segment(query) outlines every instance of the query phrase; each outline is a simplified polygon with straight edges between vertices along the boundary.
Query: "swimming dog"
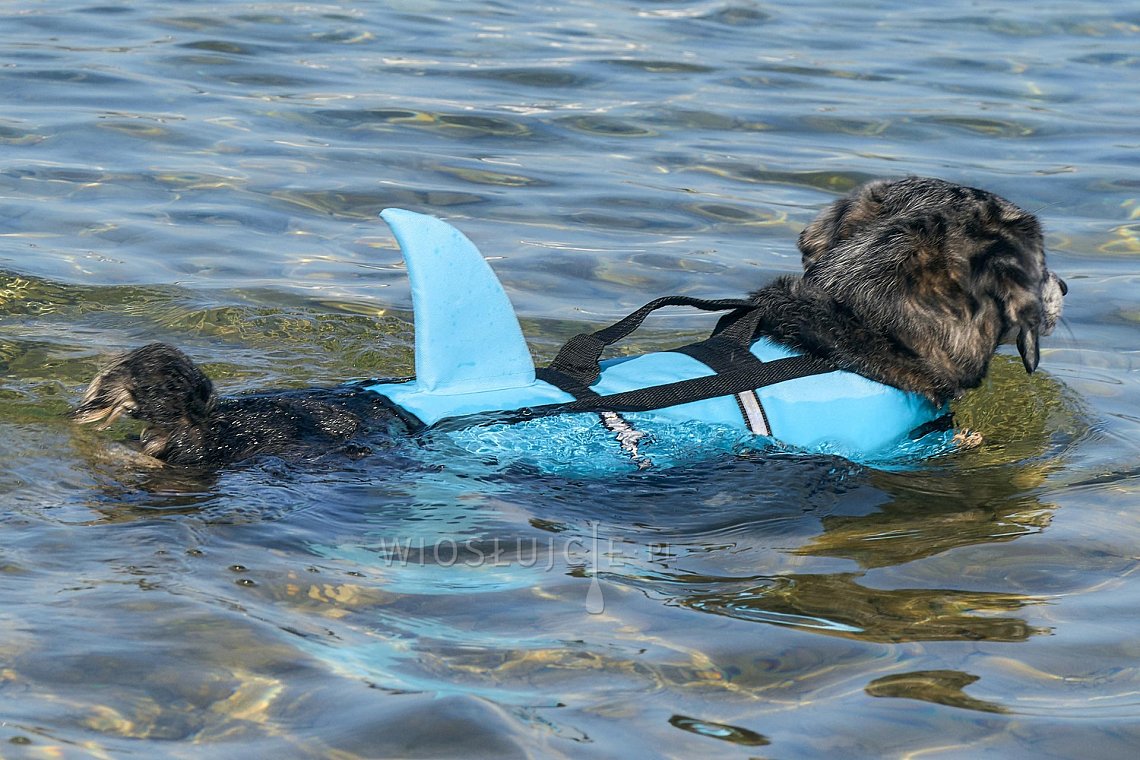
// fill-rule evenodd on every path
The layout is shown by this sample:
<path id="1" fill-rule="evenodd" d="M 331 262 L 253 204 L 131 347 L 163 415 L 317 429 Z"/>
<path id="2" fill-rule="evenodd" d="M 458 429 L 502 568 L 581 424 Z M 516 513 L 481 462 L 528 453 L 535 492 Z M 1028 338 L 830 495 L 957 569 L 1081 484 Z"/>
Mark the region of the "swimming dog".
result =
<path id="1" fill-rule="evenodd" d="M 1042 232 L 1037 217 L 993 193 L 934 179 L 910 177 L 870 182 L 827 207 L 799 236 L 803 276 L 784 276 L 749 294 L 758 314 L 754 335 L 882 384 L 920 395 L 939 407 L 981 383 L 999 344 L 1016 344 L 1028 374 L 1038 367 L 1040 338 L 1051 333 L 1060 316 L 1067 285 L 1046 267 Z M 217 394 L 210 379 L 179 348 L 154 342 L 117 357 L 93 379 L 72 417 L 76 422 L 109 424 L 124 415 L 146 423 L 140 438 L 142 452 L 170 464 L 215 468 L 257 455 L 328 446 L 382 426 L 389 430 L 400 421 L 382 397 L 361 387 L 272 392 L 226 397 Z"/>

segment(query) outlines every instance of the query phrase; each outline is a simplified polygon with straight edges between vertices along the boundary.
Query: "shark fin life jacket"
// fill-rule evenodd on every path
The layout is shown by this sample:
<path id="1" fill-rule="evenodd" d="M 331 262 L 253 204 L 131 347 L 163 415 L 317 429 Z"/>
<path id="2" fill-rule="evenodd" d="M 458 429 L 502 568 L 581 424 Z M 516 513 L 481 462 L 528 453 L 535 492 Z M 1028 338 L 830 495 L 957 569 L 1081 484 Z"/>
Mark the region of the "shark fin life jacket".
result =
<path id="1" fill-rule="evenodd" d="M 571 416 L 601 430 L 609 441 L 640 468 L 653 463 L 653 441 L 668 440 L 699 450 L 703 438 L 774 439 L 795 449 L 841 454 L 853 459 L 872 459 L 906 442 L 949 427 L 948 412 L 925 399 L 794 352 L 766 339 L 752 340 L 761 314 L 752 301 L 734 299 L 708 300 L 675 295 L 656 299 L 609 327 L 571 338 L 548 367 L 536 370 L 511 303 L 495 275 L 474 244 L 454 228 L 437 218 L 392 208 L 381 212 L 401 247 L 411 284 L 415 324 L 415 379 L 403 382 L 376 382 L 365 387 L 385 398 L 413 429 L 478 430 L 497 427 L 496 445 L 523 450 L 542 446 L 542 441 L 500 435 L 504 427 L 526 431 L 538 420 Z M 708 339 L 672 350 L 601 360 L 602 350 L 633 332 L 656 308 L 683 306 L 709 311 L 727 311 Z M 668 460 L 677 461 L 677 445 L 673 445 Z"/>

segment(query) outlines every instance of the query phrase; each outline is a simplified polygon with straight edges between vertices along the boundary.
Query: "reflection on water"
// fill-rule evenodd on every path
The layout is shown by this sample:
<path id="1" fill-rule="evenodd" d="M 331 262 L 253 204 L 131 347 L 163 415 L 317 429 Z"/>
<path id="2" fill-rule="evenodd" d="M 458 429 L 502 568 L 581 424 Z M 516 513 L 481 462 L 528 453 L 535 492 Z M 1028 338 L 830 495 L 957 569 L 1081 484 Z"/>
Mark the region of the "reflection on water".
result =
<path id="1" fill-rule="evenodd" d="M 1000 613 L 1010 613 L 1035 600 L 1008 594 L 904 589 L 884 590 L 869 589 L 858 584 L 851 575 L 832 574 L 828 575 L 782 576 L 772 586 L 744 588 L 726 593 L 694 594 L 681 599 L 680 603 L 697 610 L 749 620 L 855 637 L 865 641 L 888 642 L 962 640 L 1022 641 L 1034 634 L 1047 631 L 1031 629 L 1021 618 L 993 616 Z"/>
<path id="2" fill-rule="evenodd" d="M 962 690 L 966 686 L 977 681 L 979 676 L 953 671 L 921 671 L 883 677 L 874 681 L 866 687 L 867 694 L 878 697 L 892 697 L 914 699 L 983 712 L 1004 713 L 1008 711 L 1001 706 L 967 696 Z"/>
<path id="3" fill-rule="evenodd" d="M 787 8 L 738 2 L 471 4 L 438 1 L 341 6 L 44 3 L 0 9 L 0 146 L 0 532 L 0 740 L 12 756 L 611 757 L 635 746 L 646 756 L 883 757 L 914 753 L 1130 757 L 1140 737 L 1135 635 L 1138 602 L 1136 314 L 1137 194 L 1133 156 L 1137 17 L 1114 3 L 1049 8 L 803 3 Z M 1066 324 L 1044 344 L 1042 371 L 1027 378 L 1015 357 L 998 357 L 987 384 L 956 404 L 957 425 L 983 434 L 983 445 L 925 461 L 866 467 L 833 457 L 763 452 L 584 482 L 448 452 L 421 439 L 370 440 L 371 455 L 334 450 L 303 459 L 268 458 L 215 474 L 158 467 L 135 453 L 129 421 L 106 432 L 73 428 L 62 416 L 109 354 L 154 339 L 183 345 L 229 392 L 408 374 L 414 336 L 405 270 L 377 212 L 391 205 L 446 216 L 480 244 L 511 293 L 536 356 L 547 360 L 564 339 L 665 293 L 731 296 L 800 266 L 794 236 L 821 206 L 866 179 L 903 173 L 934 174 L 993 189 L 1043 216 L 1051 265 L 1070 283 Z M 701 318 L 661 315 L 630 349 L 668 348 L 708 330 Z"/>

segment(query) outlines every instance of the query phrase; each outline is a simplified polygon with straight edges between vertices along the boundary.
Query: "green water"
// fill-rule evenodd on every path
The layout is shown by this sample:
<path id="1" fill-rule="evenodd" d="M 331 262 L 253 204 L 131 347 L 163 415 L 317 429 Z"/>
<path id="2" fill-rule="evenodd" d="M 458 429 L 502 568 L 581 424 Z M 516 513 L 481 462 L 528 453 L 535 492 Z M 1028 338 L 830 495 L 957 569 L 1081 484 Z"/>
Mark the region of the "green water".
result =
<path id="1" fill-rule="evenodd" d="M 1140 519 L 1140 328 L 1140 173 L 1136 159 L 1140 8 L 1125 3 L 761 4 L 737 0 L 538 4 L 411 1 L 341 5 L 41 1 L 0 5 L 0 689 L 0 757 L 938 757 L 1130 758 L 1140 744 Z M 210 477 L 153 466 L 130 452 L 128 423 L 105 432 L 75 428 L 62 417 L 103 360 L 152 339 L 182 345 L 228 392 L 410 373 L 413 339 L 408 288 L 397 247 L 375 214 L 391 205 L 445 217 L 476 241 L 506 285 L 537 357 L 549 358 L 563 339 L 666 293 L 732 297 L 800 266 L 794 237 L 822 206 L 865 179 L 911 173 L 938 176 L 994 190 L 1043 218 L 1051 266 L 1070 284 L 1065 323 L 1044 344 L 1041 372 L 1027 378 L 1015 356 L 998 357 L 987 383 L 958 404 L 959 423 L 983 434 L 985 445 L 899 472 L 863 467 L 835 458 L 767 454 L 586 482 L 508 471 L 482 461 L 429 461 L 408 441 L 351 462 L 331 454 L 303 464 L 268 459 Z M 668 348 L 707 329 L 706 319 L 659 317 L 632 349 Z"/>

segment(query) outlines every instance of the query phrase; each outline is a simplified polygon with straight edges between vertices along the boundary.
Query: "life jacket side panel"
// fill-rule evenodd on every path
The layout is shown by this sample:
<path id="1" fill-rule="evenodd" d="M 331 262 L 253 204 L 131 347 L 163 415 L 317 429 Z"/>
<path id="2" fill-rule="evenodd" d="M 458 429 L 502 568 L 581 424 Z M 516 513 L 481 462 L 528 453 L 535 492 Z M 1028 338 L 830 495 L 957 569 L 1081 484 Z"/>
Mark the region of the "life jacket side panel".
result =
<path id="1" fill-rule="evenodd" d="M 851 373 L 839 372 L 828 375 L 807 377 L 762 389 L 759 395 L 775 437 L 795 447 L 854 456 L 872 455 L 897 445 L 913 430 L 944 415 L 947 411 L 936 407 L 923 397 L 902 392 Z"/>
<path id="2" fill-rule="evenodd" d="M 912 430 L 949 412 L 948 408 L 939 408 L 921 395 L 903 391 L 846 371 L 805 377 L 760 389 L 758 394 L 767 415 L 774 437 L 794 447 L 852 455 L 870 455 L 895 446 Z M 752 352 L 765 362 L 795 355 L 791 350 L 761 338 L 752 345 Z"/>

